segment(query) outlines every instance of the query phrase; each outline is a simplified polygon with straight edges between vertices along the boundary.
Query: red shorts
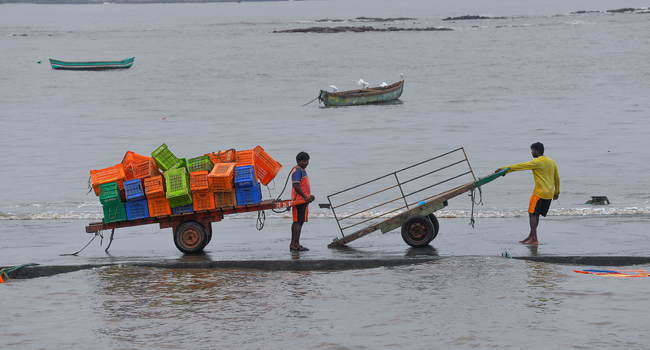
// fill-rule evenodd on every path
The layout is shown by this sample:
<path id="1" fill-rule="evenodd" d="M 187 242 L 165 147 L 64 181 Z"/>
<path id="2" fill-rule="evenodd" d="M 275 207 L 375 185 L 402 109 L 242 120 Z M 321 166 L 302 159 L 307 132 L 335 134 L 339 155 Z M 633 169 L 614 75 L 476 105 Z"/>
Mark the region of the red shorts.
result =
<path id="1" fill-rule="evenodd" d="M 307 203 L 295 206 L 292 207 L 293 217 L 293 221 L 303 223 L 308 221 L 308 205 Z"/>
<path id="2" fill-rule="evenodd" d="M 529 213 L 541 215 L 545 217 L 547 215 L 552 199 L 543 199 L 535 195 L 532 195 L 530 201 L 528 211 Z"/>

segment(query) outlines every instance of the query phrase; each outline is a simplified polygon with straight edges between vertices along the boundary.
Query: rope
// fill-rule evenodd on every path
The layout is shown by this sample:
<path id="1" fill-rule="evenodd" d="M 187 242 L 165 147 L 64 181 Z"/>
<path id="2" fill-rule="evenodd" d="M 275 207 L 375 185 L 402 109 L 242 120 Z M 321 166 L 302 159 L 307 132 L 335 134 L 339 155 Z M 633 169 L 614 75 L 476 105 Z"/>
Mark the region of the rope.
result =
<path id="1" fill-rule="evenodd" d="M 86 195 L 90 193 L 93 190 L 92 185 L 92 176 L 89 176 L 88 183 L 87 181 L 89 191 L 86 194 Z"/>
<path id="2" fill-rule="evenodd" d="M 320 98 L 320 94 L 319 96 L 307 103 L 301 106 L 305 106 L 311 103 Z"/>
<path id="3" fill-rule="evenodd" d="M 103 243 L 103 235 L 102 231 L 96 231 L 95 234 L 91 240 L 80 250 L 74 253 L 70 254 L 60 254 L 60 256 L 75 256 L 82 251 L 98 236 L 100 236 Z M 100 245 L 101 247 L 101 242 Z"/>
<path id="4" fill-rule="evenodd" d="M 21 268 L 28 266 L 35 266 L 40 264 L 32 263 L 27 263 L 29 264 L 25 264 L 17 266 L 10 268 L 6 268 L 0 269 L 0 277 L 4 276 L 8 281 L 9 277 L 8 274 L 13 272 Z"/>
<path id="5" fill-rule="evenodd" d="M 292 171 L 290 171 L 285 182 L 284 188 L 283 189 L 276 199 L 276 203 L 278 200 L 279 202 L 282 195 L 286 189 L 290 176 L 291 178 Z M 288 207 L 280 211 L 276 211 L 273 207 L 272 210 L 273 212 L 277 213 L 281 213 L 289 211 L 290 207 Z M 293 168 L 292 169 L 293 171 Z"/>
<path id="6" fill-rule="evenodd" d="M 475 189 L 474 187 L 469 195 L 471 198 L 472 205 L 471 216 L 469 225 L 471 225 L 473 229 L 474 227 L 475 222 L 474 217 L 474 205 L 483 205 L 482 198 L 482 191 L 480 187 L 478 187 L 480 198 L 479 202 L 475 202 L 475 191 L 477 187 L 475 187 Z"/>
<path id="7" fill-rule="evenodd" d="M 263 229 L 265 222 L 265 213 L 262 209 L 261 211 L 261 202 L 258 206 L 258 215 L 256 224 L 256 228 L 260 231 Z"/>
<path id="8" fill-rule="evenodd" d="M 220 159 L 222 163 L 231 163 L 236 161 L 236 150 L 233 148 L 220 152 L 215 153 L 213 151 L 212 154 L 213 155 L 219 158 L 219 161 Z M 226 153 L 230 151 L 232 151 L 235 155 L 235 160 L 233 161 L 225 161 L 220 157 L 223 155 L 228 154 Z"/>

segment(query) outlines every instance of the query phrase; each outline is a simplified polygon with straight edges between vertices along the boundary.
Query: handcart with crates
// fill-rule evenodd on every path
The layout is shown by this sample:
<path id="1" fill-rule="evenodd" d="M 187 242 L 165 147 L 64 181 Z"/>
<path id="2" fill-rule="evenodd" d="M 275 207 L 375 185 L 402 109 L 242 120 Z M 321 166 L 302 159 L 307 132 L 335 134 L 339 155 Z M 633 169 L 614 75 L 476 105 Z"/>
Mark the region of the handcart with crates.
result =
<path id="1" fill-rule="evenodd" d="M 191 159 L 177 158 L 164 144 L 152 153 L 152 158 L 128 151 L 121 163 L 109 168 L 91 171 L 90 187 L 99 198 L 103 206 L 104 218 L 101 222 L 90 223 L 86 228 L 87 234 L 111 230 L 110 241 L 106 250 L 110 247 L 116 228 L 158 224 L 160 228 L 172 228 L 175 246 L 183 253 L 200 253 L 210 241 L 213 232 L 211 223 L 220 221 L 227 215 L 249 212 L 286 209 L 306 202 L 290 201 L 262 200 L 261 185 L 267 185 L 279 172 L 281 165 L 272 158 L 259 146 L 252 150 L 236 151 L 232 149 L 222 152 L 211 153 Z"/>
<path id="2" fill-rule="evenodd" d="M 327 246 L 331 248 L 340 247 L 376 231 L 385 233 L 401 227 L 401 234 L 404 241 L 412 247 L 424 247 L 437 237 L 439 230 L 439 222 L 433 213 L 447 206 L 448 200 L 468 192 L 472 199 L 472 215 L 471 222 L 473 226 L 473 209 L 475 202 L 475 189 L 480 190 L 482 186 L 506 174 L 510 168 L 476 179 L 465 151 L 462 147 L 358 185 L 351 187 L 328 196 L 329 206 L 332 210 L 342 236 L 336 238 Z M 449 186 L 442 193 L 436 190 L 442 185 Z M 467 165 L 463 170 L 457 170 L 461 165 Z M 471 181 L 467 182 L 466 177 L 471 177 Z"/>

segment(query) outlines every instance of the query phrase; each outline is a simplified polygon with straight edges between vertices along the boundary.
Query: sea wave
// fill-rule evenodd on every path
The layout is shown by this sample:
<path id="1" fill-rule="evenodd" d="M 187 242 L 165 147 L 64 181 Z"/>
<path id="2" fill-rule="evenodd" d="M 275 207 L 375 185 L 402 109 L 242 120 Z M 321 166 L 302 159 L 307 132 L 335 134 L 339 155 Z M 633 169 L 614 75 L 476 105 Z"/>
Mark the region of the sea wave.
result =
<path id="1" fill-rule="evenodd" d="M 629 215 L 650 215 L 650 207 L 600 208 L 589 208 L 562 208 L 549 210 L 548 216 L 606 216 Z M 58 213 L 54 212 L 38 213 L 0 213 L 0 220 L 102 220 L 104 215 L 100 212 L 80 213 Z M 529 215 L 526 210 L 474 210 L 473 215 L 476 218 L 515 218 Z M 472 214 L 472 210 L 440 210 L 434 213 L 439 218 L 470 218 Z M 369 212 L 351 216 L 349 219 L 388 218 L 392 216 L 400 214 L 401 212 L 386 213 L 384 212 Z M 265 217 L 269 219 L 291 219 L 292 215 L 291 211 L 279 213 L 271 211 L 264 211 Z M 258 217 L 258 212 L 250 212 L 248 213 L 240 213 L 227 216 L 223 219 L 249 219 Z M 329 211 L 321 211 L 315 210 L 309 213 L 309 218 L 321 218 L 325 219 L 334 218 L 334 215 Z M 346 217 L 354 213 L 336 213 L 339 218 Z"/>

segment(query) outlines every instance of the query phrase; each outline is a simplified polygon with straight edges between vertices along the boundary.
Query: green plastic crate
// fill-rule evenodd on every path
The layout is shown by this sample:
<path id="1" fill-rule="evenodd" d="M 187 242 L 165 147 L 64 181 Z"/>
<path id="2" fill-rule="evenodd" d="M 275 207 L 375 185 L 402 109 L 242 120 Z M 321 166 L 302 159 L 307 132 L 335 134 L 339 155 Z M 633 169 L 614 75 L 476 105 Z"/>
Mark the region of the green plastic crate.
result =
<path id="1" fill-rule="evenodd" d="M 171 208 L 174 208 L 190 204 L 192 204 L 192 197 L 191 193 L 189 193 L 185 195 L 182 195 L 170 198 L 168 196 L 168 200 Z"/>
<path id="2" fill-rule="evenodd" d="M 156 164 L 163 172 L 169 170 L 177 164 L 179 160 L 168 148 L 166 144 L 163 144 L 153 152 L 152 151 L 152 156 Z"/>
<path id="3" fill-rule="evenodd" d="M 214 166 L 214 164 L 208 155 L 198 157 L 189 159 L 187 163 L 187 168 L 190 173 L 197 171 L 201 171 L 206 170 L 209 172 L 211 172 Z"/>
<path id="4" fill-rule="evenodd" d="M 100 203 L 104 205 L 111 205 L 123 202 L 119 186 L 117 182 L 112 182 L 108 183 L 99 185 L 99 195 Z"/>
<path id="5" fill-rule="evenodd" d="M 116 203 L 118 204 L 105 205 L 103 206 L 104 218 L 104 223 L 109 223 L 127 220 L 127 216 L 125 207 L 125 203 Z"/>
<path id="6" fill-rule="evenodd" d="M 179 158 L 176 164 L 174 164 L 169 170 L 173 169 L 186 168 L 187 170 L 187 159 L 185 158 Z M 189 171 L 188 172 L 189 174 Z"/>
<path id="7" fill-rule="evenodd" d="M 185 167 L 180 168 L 167 170 L 164 174 L 167 189 L 166 196 L 168 199 L 176 197 L 181 196 L 191 195 L 190 186 L 190 176 Z"/>

